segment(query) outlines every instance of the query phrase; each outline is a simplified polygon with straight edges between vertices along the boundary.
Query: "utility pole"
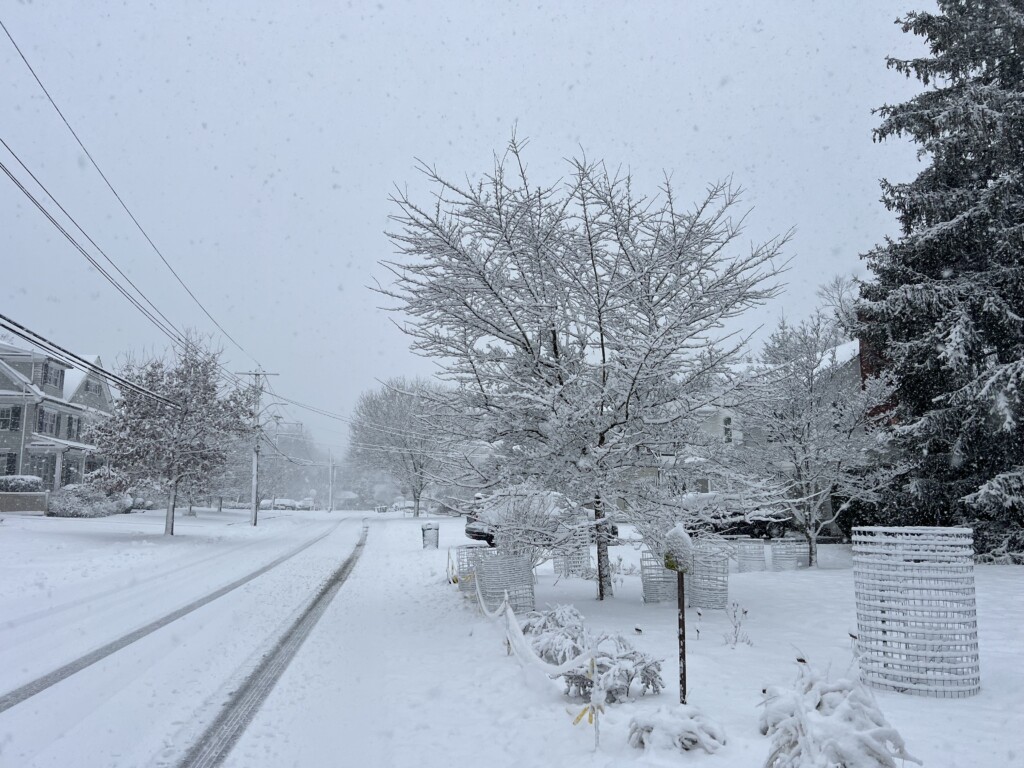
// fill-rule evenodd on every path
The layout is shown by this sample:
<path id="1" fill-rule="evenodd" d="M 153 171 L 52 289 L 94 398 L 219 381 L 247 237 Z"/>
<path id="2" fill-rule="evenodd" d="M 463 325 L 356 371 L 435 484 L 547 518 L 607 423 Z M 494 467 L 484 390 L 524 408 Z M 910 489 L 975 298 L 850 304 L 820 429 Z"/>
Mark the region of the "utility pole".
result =
<path id="1" fill-rule="evenodd" d="M 262 382 L 260 377 L 280 375 L 276 373 L 269 373 L 258 370 L 247 372 L 235 372 L 239 375 L 253 375 L 254 400 L 253 409 L 253 446 L 251 492 L 251 524 L 255 527 L 258 521 L 258 509 L 259 505 L 258 488 L 258 477 L 261 430 L 259 420 L 261 413 Z"/>
<path id="2" fill-rule="evenodd" d="M 329 449 L 329 490 L 328 513 L 333 512 L 334 496 L 334 472 L 333 453 L 332 449 Z"/>

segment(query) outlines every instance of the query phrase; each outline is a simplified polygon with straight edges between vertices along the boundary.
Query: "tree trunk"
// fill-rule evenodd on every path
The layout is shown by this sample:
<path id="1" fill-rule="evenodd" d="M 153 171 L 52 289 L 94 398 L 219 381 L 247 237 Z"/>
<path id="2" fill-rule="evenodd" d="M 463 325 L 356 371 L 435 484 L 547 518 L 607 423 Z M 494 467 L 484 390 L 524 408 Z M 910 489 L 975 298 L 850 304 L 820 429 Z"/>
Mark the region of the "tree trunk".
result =
<path id="1" fill-rule="evenodd" d="M 195 517 L 196 513 L 193 507 L 193 501 L 190 497 L 188 505 L 188 509 L 185 516 Z"/>
<path id="2" fill-rule="evenodd" d="M 606 520 L 603 508 L 603 502 L 601 497 L 598 493 L 595 497 L 595 534 L 597 554 L 598 599 L 602 600 L 613 595 L 613 587 L 611 579 Z"/>
<path id="3" fill-rule="evenodd" d="M 420 516 L 420 494 L 415 490 L 412 491 L 414 506 L 414 517 L 417 518 Z"/>
<path id="4" fill-rule="evenodd" d="M 808 541 L 808 563 L 809 567 L 817 567 L 818 558 L 817 555 L 817 536 L 816 532 L 810 530 L 805 533 Z"/>
<path id="5" fill-rule="evenodd" d="M 177 483 L 176 482 L 171 485 L 167 508 L 165 523 L 165 535 L 174 535 L 174 511 L 175 507 Z"/>
<path id="6" fill-rule="evenodd" d="M 223 508 L 223 496 L 219 496 L 218 498 L 217 505 L 217 510 L 218 512 L 222 512 Z"/>

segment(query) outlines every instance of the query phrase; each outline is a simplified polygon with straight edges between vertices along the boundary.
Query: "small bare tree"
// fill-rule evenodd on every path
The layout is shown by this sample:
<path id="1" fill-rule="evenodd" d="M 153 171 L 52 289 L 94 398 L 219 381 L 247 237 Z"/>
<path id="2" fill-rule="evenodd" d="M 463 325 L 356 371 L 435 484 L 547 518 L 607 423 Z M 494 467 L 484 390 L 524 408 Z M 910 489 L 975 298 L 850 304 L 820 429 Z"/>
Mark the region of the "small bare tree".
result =
<path id="1" fill-rule="evenodd" d="M 423 493 L 435 478 L 445 449 L 446 437 L 444 428 L 437 417 L 444 392 L 440 385 L 421 379 L 407 379 L 399 377 L 388 380 L 377 390 L 363 393 L 357 402 L 350 427 L 350 445 L 349 461 L 366 468 L 386 470 L 412 496 L 415 516 L 419 516 Z"/>
<path id="2" fill-rule="evenodd" d="M 852 500 L 871 502 L 893 476 L 894 468 L 888 467 L 884 456 L 888 438 L 886 405 L 892 397 L 892 384 L 881 378 L 862 378 L 857 340 L 845 342 L 835 320 L 821 311 L 795 326 L 782 321 L 765 346 L 759 362 L 744 388 L 738 408 L 744 424 L 744 444 L 718 456 L 718 463 L 735 488 L 740 489 L 767 515 L 784 512 L 808 541 L 810 565 L 817 563 L 817 536 L 844 513 Z"/>

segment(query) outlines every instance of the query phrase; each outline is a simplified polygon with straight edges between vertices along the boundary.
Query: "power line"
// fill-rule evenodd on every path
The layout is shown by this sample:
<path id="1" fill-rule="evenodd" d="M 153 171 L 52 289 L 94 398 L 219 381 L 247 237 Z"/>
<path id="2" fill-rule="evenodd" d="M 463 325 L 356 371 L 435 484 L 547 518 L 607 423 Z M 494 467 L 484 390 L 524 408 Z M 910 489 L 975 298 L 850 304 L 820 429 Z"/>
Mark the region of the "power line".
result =
<path id="1" fill-rule="evenodd" d="M 154 310 L 150 311 L 106 270 L 45 207 L 10 170 L 1 160 L 0 168 L 45 217 L 99 273 L 141 313 L 175 344 L 184 348 L 197 349 L 196 345 L 162 313 L 150 299 L 131 280 L 93 239 L 1 137 L 0 142 L 35 182 L 88 241 L 143 299 Z M 218 362 L 221 377 L 231 385 L 237 387 L 242 382 Z M 160 315 L 160 320 L 153 313 Z"/>
<path id="2" fill-rule="evenodd" d="M 0 19 L 0 25 L 37 83 L 80 147 L 114 196 L 154 251 L 177 281 L 215 326 L 241 351 L 254 362 L 258 363 L 223 327 L 206 308 L 175 270 L 154 242 L 111 183 L 56 103 L 6 26 Z"/>
<path id="3" fill-rule="evenodd" d="M 132 382 L 97 365 L 75 354 L 4 315 L 0 314 L 0 325 L 12 333 L 46 352 L 47 354 L 72 367 L 97 376 L 120 389 L 132 391 L 176 408 L 181 407 L 178 403 Z"/>

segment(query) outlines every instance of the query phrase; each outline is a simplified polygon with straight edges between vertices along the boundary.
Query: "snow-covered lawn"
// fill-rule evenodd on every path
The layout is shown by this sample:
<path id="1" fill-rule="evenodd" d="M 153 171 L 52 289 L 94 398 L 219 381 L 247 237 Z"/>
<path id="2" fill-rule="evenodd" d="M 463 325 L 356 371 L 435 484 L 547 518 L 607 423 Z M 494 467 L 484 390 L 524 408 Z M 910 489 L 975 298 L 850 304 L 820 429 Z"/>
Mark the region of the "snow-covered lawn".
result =
<path id="1" fill-rule="evenodd" d="M 363 557 L 227 760 L 235 768 L 343 766 L 591 766 L 696 764 L 732 768 L 759 767 L 769 751 L 757 728 L 761 688 L 793 679 L 798 654 L 838 677 L 850 674 L 850 631 L 855 628 L 852 576 L 847 549 L 824 547 L 825 568 L 817 571 L 731 574 L 730 597 L 749 611 L 743 626 L 754 644 L 731 648 L 722 640 L 729 623 L 721 612 L 704 611 L 698 640 L 696 612 L 688 612 L 690 701 L 724 726 L 729 743 L 716 755 L 643 752 L 626 744 L 629 721 L 636 712 L 677 702 L 674 606 L 642 604 L 639 575 L 616 576 L 616 598 L 599 604 L 592 581 L 555 578 L 549 563 L 538 570 L 537 605 L 573 602 L 594 629 L 622 632 L 641 650 L 664 658 L 665 692 L 611 707 L 602 721 L 602 747 L 595 754 L 591 727 L 571 724 L 580 704 L 565 700 L 559 685 L 506 654 L 501 623 L 489 621 L 445 579 L 448 547 L 466 543 L 460 519 L 440 518 L 441 550 L 421 549 L 420 520 L 368 513 L 369 535 Z M 363 514 L 289 512 L 249 529 L 242 511 L 179 520 L 180 535 L 167 542 L 157 513 L 87 521 L 8 517 L 0 527 L 0 694 L 264 564 L 343 519 L 338 530 L 271 572 L 0 715 L 0 766 L 100 766 L 173 765 L 244 673 L 354 544 Z M 882 711 L 904 737 L 909 751 L 932 768 L 1002 768 L 1024 764 L 1024 730 L 1018 725 L 1024 687 L 1020 655 L 1024 609 L 1023 570 L 1006 567 L 977 568 L 983 689 L 981 696 L 945 701 L 877 692 Z M 617 546 L 625 566 L 640 563 L 637 550 Z"/>

